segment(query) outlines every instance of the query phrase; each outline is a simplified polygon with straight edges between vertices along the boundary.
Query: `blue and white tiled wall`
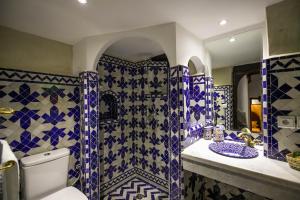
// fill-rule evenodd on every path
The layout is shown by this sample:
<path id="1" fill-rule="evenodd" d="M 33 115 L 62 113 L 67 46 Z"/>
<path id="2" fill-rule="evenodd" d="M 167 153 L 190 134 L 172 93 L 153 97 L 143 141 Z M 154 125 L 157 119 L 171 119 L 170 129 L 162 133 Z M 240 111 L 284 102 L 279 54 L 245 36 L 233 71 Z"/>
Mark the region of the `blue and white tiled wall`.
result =
<path id="1" fill-rule="evenodd" d="M 206 91 L 205 86 L 206 88 L 205 81 L 205 77 L 204 75 L 201 75 L 197 76 L 191 76 L 190 79 L 190 105 L 191 115 L 190 120 L 191 124 L 200 124 L 203 126 L 205 125 L 206 109 L 206 101 L 205 103 L 206 95 Z"/>
<path id="2" fill-rule="evenodd" d="M 119 115 L 118 120 L 113 121 L 101 122 L 100 127 L 100 149 L 101 160 L 100 171 L 104 172 L 101 176 L 101 191 L 106 194 L 115 189 L 118 183 L 123 183 L 135 176 L 154 183 L 163 190 L 168 191 L 169 187 L 170 153 L 168 107 L 168 96 L 167 94 L 169 65 L 165 62 L 159 62 L 147 61 L 135 63 L 106 55 L 103 55 L 99 61 L 98 65 L 98 69 L 100 77 L 100 97 L 103 92 L 110 91 L 115 94 L 118 99 Z"/>
<path id="3" fill-rule="evenodd" d="M 133 88 L 137 87 L 137 83 L 132 78 L 137 71 L 132 69 L 131 63 L 107 56 L 102 56 L 98 63 L 99 81 L 99 90 L 100 96 L 104 93 L 110 92 L 115 94 L 119 102 L 118 108 L 119 110 L 119 116 L 117 121 L 102 121 L 99 128 L 100 134 L 100 152 L 101 158 L 100 171 L 102 172 L 101 177 L 101 192 L 104 192 L 111 187 L 115 185 L 114 179 L 121 176 L 121 180 L 128 178 L 127 176 L 123 176 L 123 172 L 130 175 L 130 171 L 136 164 L 136 147 L 134 143 L 135 135 L 133 131 L 135 126 L 133 118 L 135 110 L 134 107 L 134 102 L 136 97 L 133 92 Z M 99 105 L 102 105 L 101 101 Z"/>
<path id="4" fill-rule="evenodd" d="M 285 161 L 285 155 L 290 152 L 300 150 L 300 129 L 288 129 L 278 128 L 277 120 L 277 116 L 300 116 L 300 110 L 300 54 L 296 55 L 286 56 L 267 59 L 263 61 L 262 73 L 263 85 L 263 120 L 265 151 L 265 156 L 275 159 Z"/>
<path id="5" fill-rule="evenodd" d="M 190 76 L 189 73 L 188 67 L 182 66 L 182 79 L 180 79 L 181 83 L 183 98 L 183 119 L 184 135 L 183 148 L 185 148 L 201 138 L 203 133 L 203 127 L 207 125 L 211 125 L 213 117 L 212 118 L 213 112 L 213 105 L 212 107 L 213 99 L 213 79 L 210 77 L 205 77 L 205 75 L 200 75 Z"/>
<path id="6" fill-rule="evenodd" d="M 189 117 L 185 117 L 189 120 L 186 120 L 187 125 L 187 134 L 185 134 L 185 136 L 184 147 L 188 146 L 202 137 L 203 128 L 205 124 L 206 112 L 206 105 L 205 98 L 206 100 L 205 80 L 205 76 L 203 75 L 199 75 L 197 76 L 191 76 L 187 77 L 188 83 L 187 82 L 189 89 L 188 87 L 187 97 L 189 97 L 185 99 L 189 101 L 188 102 L 185 107 L 188 111 Z"/>
<path id="7" fill-rule="evenodd" d="M 224 85 L 220 86 L 214 86 L 213 98 L 214 98 L 213 104 L 214 112 L 214 119 L 216 124 L 223 124 L 227 130 L 231 130 L 232 128 L 232 102 L 232 95 L 233 97 L 232 90 L 232 86 L 230 85 Z"/>
<path id="8" fill-rule="evenodd" d="M 17 70 L 0 69 L 0 101 L 1 107 L 8 107 L 13 108 L 16 112 L 10 115 L 0 115 L 0 138 L 7 140 L 18 159 L 27 156 L 59 148 L 66 147 L 70 149 L 71 155 L 69 170 L 69 183 L 72 183 L 78 179 L 80 174 L 80 117 L 80 94 L 78 77 L 64 76 L 49 74 L 29 72 Z"/>
<path id="9" fill-rule="evenodd" d="M 137 138 L 137 156 L 138 164 L 136 170 L 140 178 L 149 180 L 156 184 L 160 185 L 162 189 L 168 191 L 169 187 L 170 165 L 169 155 L 170 151 L 169 144 L 169 122 L 168 89 L 168 83 L 169 67 L 167 62 L 161 62 L 146 61 L 137 63 L 138 67 L 137 81 L 140 86 L 135 91 L 137 94 L 137 98 L 134 106 L 138 108 L 135 118 L 137 119 L 137 132 L 136 130 Z"/>

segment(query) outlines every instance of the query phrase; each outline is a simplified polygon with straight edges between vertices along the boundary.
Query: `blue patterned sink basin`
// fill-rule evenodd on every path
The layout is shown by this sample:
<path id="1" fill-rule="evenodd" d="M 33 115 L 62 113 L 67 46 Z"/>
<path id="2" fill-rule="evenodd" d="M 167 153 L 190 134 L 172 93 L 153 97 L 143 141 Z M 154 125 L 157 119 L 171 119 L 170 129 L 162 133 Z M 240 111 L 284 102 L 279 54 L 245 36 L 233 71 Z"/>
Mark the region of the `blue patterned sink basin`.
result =
<path id="1" fill-rule="evenodd" d="M 221 143 L 212 143 L 209 145 L 209 149 L 214 152 L 220 154 L 224 156 L 236 158 L 241 158 L 245 159 L 254 158 L 258 156 L 258 151 L 254 148 L 253 148 L 243 145 L 235 143 L 223 142 L 219 142 Z"/>

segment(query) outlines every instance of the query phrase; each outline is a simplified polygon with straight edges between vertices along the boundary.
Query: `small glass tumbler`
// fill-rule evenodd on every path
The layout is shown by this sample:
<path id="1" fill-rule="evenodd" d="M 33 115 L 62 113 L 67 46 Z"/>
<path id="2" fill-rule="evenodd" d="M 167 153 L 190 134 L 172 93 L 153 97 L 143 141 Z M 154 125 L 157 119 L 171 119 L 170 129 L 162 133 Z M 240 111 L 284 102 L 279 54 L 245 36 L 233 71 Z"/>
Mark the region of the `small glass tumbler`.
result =
<path id="1" fill-rule="evenodd" d="M 204 138 L 206 140 L 211 140 L 212 139 L 213 131 L 213 126 L 208 126 L 204 127 L 203 139 Z"/>
<path id="2" fill-rule="evenodd" d="M 214 136 L 213 138 L 214 142 L 223 142 L 224 140 L 224 133 L 225 127 L 222 125 L 217 125 L 215 128 L 214 132 Z"/>

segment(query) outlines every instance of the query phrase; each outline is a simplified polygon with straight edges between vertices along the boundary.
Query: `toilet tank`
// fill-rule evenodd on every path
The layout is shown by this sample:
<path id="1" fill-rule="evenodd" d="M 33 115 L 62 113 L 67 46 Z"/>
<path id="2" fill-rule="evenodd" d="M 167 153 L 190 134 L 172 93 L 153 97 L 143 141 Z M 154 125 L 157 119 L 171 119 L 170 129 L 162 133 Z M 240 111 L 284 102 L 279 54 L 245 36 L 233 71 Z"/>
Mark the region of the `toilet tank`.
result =
<path id="1" fill-rule="evenodd" d="M 34 155 L 22 158 L 21 160 L 22 180 L 21 188 L 22 192 L 22 199 L 27 200 L 33 200 L 40 199 L 67 186 L 67 181 L 68 175 L 69 155 L 70 153 L 68 148 L 63 148 L 55 150 Z"/>

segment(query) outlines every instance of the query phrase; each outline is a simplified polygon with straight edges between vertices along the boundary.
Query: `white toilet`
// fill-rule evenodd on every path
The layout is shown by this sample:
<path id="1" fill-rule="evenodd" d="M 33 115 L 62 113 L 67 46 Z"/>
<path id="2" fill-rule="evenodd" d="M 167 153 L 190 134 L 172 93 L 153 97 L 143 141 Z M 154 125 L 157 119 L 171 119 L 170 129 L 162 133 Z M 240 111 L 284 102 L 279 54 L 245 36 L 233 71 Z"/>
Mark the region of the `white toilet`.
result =
<path id="1" fill-rule="evenodd" d="M 21 186 L 22 194 L 24 200 L 83 200 L 87 200 L 87 197 L 80 191 L 74 187 L 67 187 L 67 180 L 69 160 L 69 149 L 65 148 L 55 150 L 22 158 L 21 160 L 22 178 L 22 182 Z"/>

